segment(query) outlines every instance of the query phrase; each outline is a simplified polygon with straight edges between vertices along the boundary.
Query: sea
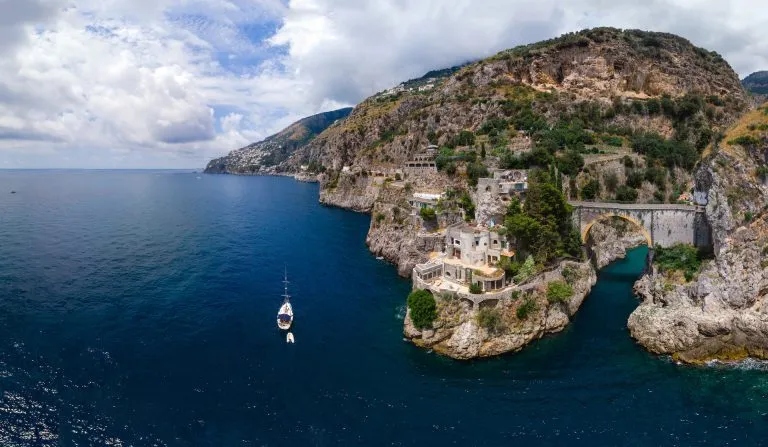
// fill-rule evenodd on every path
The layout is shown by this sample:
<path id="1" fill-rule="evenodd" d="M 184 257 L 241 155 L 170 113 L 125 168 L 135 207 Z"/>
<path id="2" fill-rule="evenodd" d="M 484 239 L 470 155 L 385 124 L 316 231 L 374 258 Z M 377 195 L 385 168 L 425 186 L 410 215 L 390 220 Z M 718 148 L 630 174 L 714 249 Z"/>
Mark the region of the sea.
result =
<path id="1" fill-rule="evenodd" d="M 395 267 L 372 257 L 364 243 L 370 216 L 319 205 L 318 186 L 279 177 L 216 176 L 182 171 L 0 171 L 0 446 L 239 446 L 436 445 L 489 446 L 528 445 L 650 446 L 667 445 L 759 445 L 768 443 L 768 365 L 754 361 L 733 365 L 684 366 L 642 350 L 630 337 L 625 322 L 638 303 L 631 286 L 642 272 L 646 248 L 638 248 L 600 272 L 598 282 L 565 332 L 539 340 L 519 353 L 466 362 L 451 360 L 405 342 L 401 331 L 410 282 L 397 276 Z M 287 344 L 275 324 L 286 270 L 295 311 L 295 344 Z"/>

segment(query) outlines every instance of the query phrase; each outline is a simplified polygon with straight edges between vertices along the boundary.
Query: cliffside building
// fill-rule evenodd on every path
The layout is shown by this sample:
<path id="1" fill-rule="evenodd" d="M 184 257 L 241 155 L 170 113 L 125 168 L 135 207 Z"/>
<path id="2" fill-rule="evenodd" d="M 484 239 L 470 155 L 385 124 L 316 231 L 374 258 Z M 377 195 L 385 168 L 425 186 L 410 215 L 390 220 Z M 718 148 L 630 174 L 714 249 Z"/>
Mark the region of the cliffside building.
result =
<path id="1" fill-rule="evenodd" d="M 406 162 L 403 169 L 406 174 L 415 174 L 417 175 L 422 174 L 437 173 L 437 168 L 435 160 L 438 154 L 438 147 L 434 145 L 430 145 L 421 152 L 414 155 L 412 159 Z"/>
<path id="2" fill-rule="evenodd" d="M 515 253 L 508 250 L 505 240 L 492 230 L 474 227 L 462 223 L 448 227 L 445 231 L 444 247 L 442 253 L 436 253 L 429 262 L 415 266 L 413 272 L 414 279 L 427 283 L 438 290 L 451 291 L 465 291 L 470 284 L 476 284 L 480 286 L 483 292 L 501 291 L 511 285 L 511 281 L 506 280 L 504 270 L 496 266 L 502 257 L 512 257 Z"/>
<path id="3" fill-rule="evenodd" d="M 528 174 L 526 170 L 494 170 L 492 178 L 482 178 L 478 180 L 477 193 L 483 193 L 490 194 L 498 197 L 503 200 L 507 200 L 513 196 L 522 195 L 528 190 Z"/>

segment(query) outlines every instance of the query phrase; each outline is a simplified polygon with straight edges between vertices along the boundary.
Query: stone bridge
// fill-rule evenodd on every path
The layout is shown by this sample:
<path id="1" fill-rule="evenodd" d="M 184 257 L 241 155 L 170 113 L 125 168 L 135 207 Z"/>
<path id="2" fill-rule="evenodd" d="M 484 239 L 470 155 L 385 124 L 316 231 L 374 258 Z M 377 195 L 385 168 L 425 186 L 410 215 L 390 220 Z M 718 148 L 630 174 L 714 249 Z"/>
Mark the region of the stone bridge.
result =
<path id="1" fill-rule="evenodd" d="M 668 247 L 678 243 L 685 243 L 704 248 L 711 247 L 711 231 L 706 216 L 705 208 L 701 206 L 674 204 L 631 204 L 570 201 L 570 205 L 574 207 L 572 215 L 573 223 L 580 231 L 582 241 L 586 244 L 591 228 L 595 222 L 612 217 L 618 217 L 626 220 L 636 225 L 642 232 L 645 237 L 649 247 L 656 245 Z"/>

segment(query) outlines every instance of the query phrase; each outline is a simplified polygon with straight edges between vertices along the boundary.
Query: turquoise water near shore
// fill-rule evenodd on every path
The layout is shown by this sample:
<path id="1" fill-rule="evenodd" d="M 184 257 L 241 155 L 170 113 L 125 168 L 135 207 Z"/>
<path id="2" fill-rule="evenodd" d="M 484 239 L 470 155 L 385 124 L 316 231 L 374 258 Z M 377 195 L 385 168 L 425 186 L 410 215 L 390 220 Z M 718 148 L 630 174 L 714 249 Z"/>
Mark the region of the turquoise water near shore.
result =
<path id="1" fill-rule="evenodd" d="M 413 347 L 402 340 L 402 321 L 409 282 L 397 277 L 394 267 L 374 259 L 363 245 L 370 217 L 318 205 L 317 186 L 284 178 L 215 176 L 165 171 L 0 171 L 0 445 L 170 445 L 174 446 L 327 445 L 508 445 L 513 443 L 551 445 L 760 445 L 768 435 L 768 373 L 763 363 L 747 363 L 738 368 L 680 366 L 642 351 L 629 337 L 625 321 L 637 304 L 630 288 L 643 269 L 644 247 L 601 271 L 598 282 L 571 325 L 563 333 L 541 340 L 519 354 L 461 363 Z M 296 312 L 295 345 L 287 345 L 275 326 L 284 265 L 288 268 Z"/>

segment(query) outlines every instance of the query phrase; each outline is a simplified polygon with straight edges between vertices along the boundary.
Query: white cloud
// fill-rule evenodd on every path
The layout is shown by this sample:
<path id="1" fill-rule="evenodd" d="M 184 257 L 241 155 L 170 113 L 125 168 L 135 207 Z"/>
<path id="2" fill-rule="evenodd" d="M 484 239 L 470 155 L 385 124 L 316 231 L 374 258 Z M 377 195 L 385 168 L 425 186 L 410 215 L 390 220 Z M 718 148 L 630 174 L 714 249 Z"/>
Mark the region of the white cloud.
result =
<path id="1" fill-rule="evenodd" d="M 428 71 L 487 56 L 509 47 L 592 26 L 652 29 L 680 34 L 701 46 L 721 52 L 742 76 L 768 65 L 768 12 L 759 1 L 674 0 L 577 0 L 566 2 L 551 0 L 291 0 L 287 3 L 275 0 L 0 0 L 0 167 L 152 167 L 201 167 L 211 158 L 271 134 L 300 117 L 356 102 L 375 92 Z"/>

